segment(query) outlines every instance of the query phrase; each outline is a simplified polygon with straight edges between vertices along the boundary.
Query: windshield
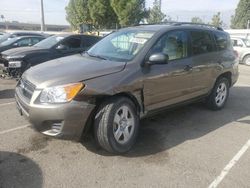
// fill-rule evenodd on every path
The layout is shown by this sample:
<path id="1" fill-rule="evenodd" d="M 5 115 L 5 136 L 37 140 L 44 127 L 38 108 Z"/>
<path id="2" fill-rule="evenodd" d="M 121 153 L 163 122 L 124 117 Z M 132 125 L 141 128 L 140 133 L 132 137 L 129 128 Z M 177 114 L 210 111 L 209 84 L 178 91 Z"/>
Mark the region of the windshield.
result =
<path id="1" fill-rule="evenodd" d="M 3 35 L 2 35 L 0 39 L 0 43 L 1 43 L 7 40 L 7 39 L 12 35 L 7 33 Z"/>
<path id="2" fill-rule="evenodd" d="M 247 47 L 250 47 L 250 40 L 248 39 L 243 39 L 243 41 Z"/>
<path id="3" fill-rule="evenodd" d="M 3 46 L 11 45 L 11 44 L 16 42 L 18 39 L 19 38 L 11 38 L 1 43 L 0 45 Z"/>
<path id="4" fill-rule="evenodd" d="M 111 60 L 116 61 L 128 61 L 133 59 L 145 45 L 145 44 L 154 34 L 154 32 L 148 31 L 129 30 L 131 31 L 122 31 L 113 33 L 106 37 L 91 48 L 87 53 L 91 56 L 102 57 L 102 58 Z"/>
<path id="5" fill-rule="evenodd" d="M 52 36 L 48 38 L 43 40 L 35 45 L 33 46 L 38 47 L 48 49 L 52 47 L 58 43 L 60 41 L 66 37 L 58 36 Z"/>

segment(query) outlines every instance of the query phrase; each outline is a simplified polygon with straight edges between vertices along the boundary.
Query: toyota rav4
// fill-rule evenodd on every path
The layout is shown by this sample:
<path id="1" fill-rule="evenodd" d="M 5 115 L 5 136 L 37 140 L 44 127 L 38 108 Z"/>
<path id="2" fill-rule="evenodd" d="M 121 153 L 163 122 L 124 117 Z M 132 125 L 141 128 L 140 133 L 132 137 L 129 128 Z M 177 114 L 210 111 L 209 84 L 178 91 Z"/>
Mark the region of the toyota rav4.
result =
<path id="1" fill-rule="evenodd" d="M 224 107 L 229 95 L 229 89 L 234 85 L 238 78 L 238 64 L 231 43 L 229 35 L 221 29 L 212 26 L 187 23 L 166 23 L 155 25 L 144 25 L 122 29 L 107 36 L 96 44 L 85 53 L 53 60 L 31 68 L 25 72 L 16 87 L 15 94 L 17 106 L 21 114 L 26 115 L 36 129 L 46 135 L 69 139 L 79 139 L 90 125 L 92 126 L 97 143 L 105 150 L 118 154 L 126 152 L 131 149 L 136 140 L 140 123 L 140 119 L 149 115 L 170 107 L 203 99 L 209 108 L 213 110 L 219 110 Z"/>

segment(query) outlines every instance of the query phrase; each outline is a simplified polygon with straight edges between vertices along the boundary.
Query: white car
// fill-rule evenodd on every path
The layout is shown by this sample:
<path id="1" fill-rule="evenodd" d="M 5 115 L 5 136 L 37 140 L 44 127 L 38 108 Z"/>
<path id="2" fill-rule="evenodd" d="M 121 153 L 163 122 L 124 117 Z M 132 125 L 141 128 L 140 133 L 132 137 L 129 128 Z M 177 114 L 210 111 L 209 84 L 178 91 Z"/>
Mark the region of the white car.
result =
<path id="1" fill-rule="evenodd" d="M 239 58 L 240 63 L 247 65 L 249 65 L 250 67 L 250 40 L 248 39 L 237 37 L 231 37 L 232 43 L 235 50 L 236 51 L 237 51 Z"/>

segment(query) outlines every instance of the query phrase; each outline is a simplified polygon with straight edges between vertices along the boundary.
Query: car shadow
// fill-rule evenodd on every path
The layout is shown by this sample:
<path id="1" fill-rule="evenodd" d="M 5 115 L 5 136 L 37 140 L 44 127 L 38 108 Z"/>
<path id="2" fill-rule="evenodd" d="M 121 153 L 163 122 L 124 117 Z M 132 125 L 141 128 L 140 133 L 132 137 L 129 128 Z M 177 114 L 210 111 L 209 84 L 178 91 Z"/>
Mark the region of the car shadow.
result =
<path id="1" fill-rule="evenodd" d="M 14 98 L 14 89 L 4 89 L 6 90 L 1 90 L 0 93 L 0 99 L 9 99 Z"/>
<path id="2" fill-rule="evenodd" d="M 137 141 L 134 147 L 126 154 L 122 156 L 126 157 L 138 157 L 152 155 L 165 151 L 186 141 L 202 137 L 232 122 L 250 123 L 250 120 L 240 120 L 243 118 L 250 115 L 250 87 L 233 87 L 231 91 L 227 104 L 223 110 L 217 111 L 210 111 L 201 103 L 194 104 L 163 112 L 153 117 L 142 120 Z M 87 149 L 100 155 L 109 156 L 111 155 L 93 144 L 93 137 L 82 143 Z"/>
<path id="3" fill-rule="evenodd" d="M 0 151 L 0 187 L 3 188 L 13 187 L 24 188 L 41 188 L 43 185 L 43 175 L 39 165 L 30 159 L 22 155 L 16 153 Z"/>

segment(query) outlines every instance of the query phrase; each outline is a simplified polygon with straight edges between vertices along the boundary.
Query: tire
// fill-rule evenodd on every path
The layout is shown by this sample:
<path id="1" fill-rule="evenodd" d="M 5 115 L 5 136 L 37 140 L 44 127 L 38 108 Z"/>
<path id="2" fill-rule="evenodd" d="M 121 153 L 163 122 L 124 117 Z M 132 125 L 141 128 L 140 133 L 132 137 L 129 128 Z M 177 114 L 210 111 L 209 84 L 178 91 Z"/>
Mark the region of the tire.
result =
<path id="1" fill-rule="evenodd" d="M 250 55 L 246 55 L 243 60 L 243 64 L 250 66 Z"/>
<path id="2" fill-rule="evenodd" d="M 135 142 L 137 137 L 139 126 L 139 117 L 135 106 L 133 102 L 127 98 L 123 97 L 117 97 L 110 99 L 103 103 L 99 108 L 95 116 L 94 125 L 94 131 L 95 137 L 97 144 L 101 146 L 105 150 L 112 153 L 117 154 L 121 154 L 127 152 L 131 149 Z"/>
<path id="3" fill-rule="evenodd" d="M 229 94 L 229 81 L 228 79 L 224 77 L 220 77 L 216 82 L 212 91 L 206 100 L 206 103 L 209 109 L 214 110 L 221 110 L 225 105 L 227 101 Z"/>

